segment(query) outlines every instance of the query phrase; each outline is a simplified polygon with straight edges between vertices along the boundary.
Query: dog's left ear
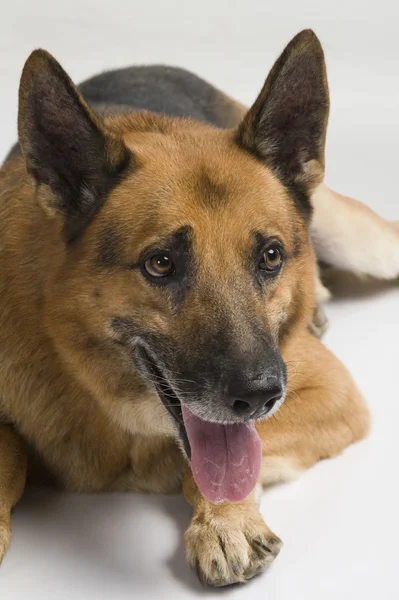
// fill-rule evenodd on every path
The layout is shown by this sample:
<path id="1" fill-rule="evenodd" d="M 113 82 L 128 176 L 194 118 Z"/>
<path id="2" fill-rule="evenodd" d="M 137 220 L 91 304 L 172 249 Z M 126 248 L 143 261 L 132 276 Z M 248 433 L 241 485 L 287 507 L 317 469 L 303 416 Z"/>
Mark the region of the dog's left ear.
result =
<path id="1" fill-rule="evenodd" d="M 36 50 L 28 57 L 22 74 L 19 95 L 19 108 L 18 127 L 20 143 L 28 171 L 37 185 L 42 187 L 41 203 L 47 211 L 61 216 L 64 240 L 70 242 L 77 238 L 98 211 L 108 194 L 126 172 L 133 158 L 122 140 L 108 131 L 101 119 L 94 114 L 64 70 L 52 56 L 43 50 Z"/>
<path id="2" fill-rule="evenodd" d="M 323 50 L 317 36 L 310 30 L 304 30 L 293 38 L 274 65 L 255 103 L 246 115 L 238 130 L 237 139 L 238 144 L 261 160 L 274 171 L 299 202 L 300 209 L 306 215 L 311 209 L 308 194 L 322 180 L 324 172 L 324 156 L 325 140 L 329 109 L 329 94 Z"/>

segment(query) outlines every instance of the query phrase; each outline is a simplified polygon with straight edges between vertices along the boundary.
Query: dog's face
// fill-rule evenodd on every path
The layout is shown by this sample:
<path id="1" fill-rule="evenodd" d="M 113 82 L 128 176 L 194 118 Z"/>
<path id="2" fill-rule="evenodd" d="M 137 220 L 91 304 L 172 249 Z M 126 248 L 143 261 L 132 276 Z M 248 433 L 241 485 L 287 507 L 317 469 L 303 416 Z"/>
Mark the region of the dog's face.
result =
<path id="1" fill-rule="evenodd" d="M 248 491 L 245 483 L 229 482 L 230 492 L 215 491 L 214 478 L 202 464 L 217 456 L 218 436 L 234 436 L 229 448 L 242 446 L 255 464 L 257 444 L 247 423 L 272 415 L 283 402 L 287 387 L 286 367 L 280 353 L 282 344 L 295 328 L 306 323 L 312 309 L 314 260 L 308 241 L 309 190 L 321 179 L 328 100 L 322 51 L 314 35 L 307 33 L 295 39 L 275 65 L 259 97 L 237 131 L 217 130 L 194 122 L 170 120 L 150 114 L 97 121 L 60 67 L 48 54 L 38 51 L 28 60 L 21 83 L 19 128 L 21 143 L 30 173 L 39 185 L 39 199 L 56 224 L 52 236 L 59 239 L 48 286 L 52 301 L 48 308 L 52 333 L 61 352 L 88 377 L 101 396 L 98 382 L 111 382 L 115 391 L 132 384 L 129 402 L 137 405 L 148 386 L 157 391 L 158 398 L 175 419 L 188 455 L 195 448 L 194 469 L 211 499 L 237 499 Z"/>

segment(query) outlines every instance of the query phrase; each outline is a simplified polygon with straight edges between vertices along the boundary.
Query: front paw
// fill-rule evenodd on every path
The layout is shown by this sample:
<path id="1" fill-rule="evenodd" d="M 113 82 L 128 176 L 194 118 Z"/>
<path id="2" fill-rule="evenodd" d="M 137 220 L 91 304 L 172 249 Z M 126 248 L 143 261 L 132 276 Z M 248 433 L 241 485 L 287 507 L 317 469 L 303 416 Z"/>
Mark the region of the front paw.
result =
<path id="1" fill-rule="evenodd" d="M 189 563 L 196 571 L 202 583 L 218 587 L 238 583 L 243 583 L 262 572 L 271 564 L 278 554 L 282 545 L 282 541 L 270 531 L 259 513 L 255 509 L 248 515 L 243 515 L 239 507 L 236 512 L 230 505 L 228 514 L 221 516 L 199 514 L 195 516 L 185 535 L 186 554 Z"/>
<path id="2" fill-rule="evenodd" d="M 10 544 L 11 538 L 11 531 L 9 523 L 2 520 L 0 520 L 0 563 L 1 563 L 6 552 Z"/>
<path id="3" fill-rule="evenodd" d="M 310 332 L 318 338 L 322 338 L 327 329 L 329 324 L 327 316 L 325 312 L 323 304 L 318 304 L 314 311 L 313 316 L 312 322 L 309 324 L 309 328 Z"/>

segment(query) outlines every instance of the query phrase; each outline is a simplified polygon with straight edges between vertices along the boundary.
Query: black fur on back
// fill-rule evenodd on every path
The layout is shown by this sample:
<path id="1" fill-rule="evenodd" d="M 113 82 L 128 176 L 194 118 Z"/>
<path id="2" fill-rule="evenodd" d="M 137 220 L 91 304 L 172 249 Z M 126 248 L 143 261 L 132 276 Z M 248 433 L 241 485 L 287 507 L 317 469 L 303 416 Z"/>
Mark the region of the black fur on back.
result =
<path id="1" fill-rule="evenodd" d="M 105 72 L 88 79 L 78 86 L 81 93 L 89 105 L 98 113 L 124 113 L 143 110 L 174 117 L 189 117 L 199 121 L 221 127 L 231 127 L 238 124 L 237 110 L 234 101 L 213 86 L 194 74 L 181 68 L 159 65 L 151 66 L 134 66 Z M 17 143 L 6 158 L 6 161 L 20 151 Z"/>

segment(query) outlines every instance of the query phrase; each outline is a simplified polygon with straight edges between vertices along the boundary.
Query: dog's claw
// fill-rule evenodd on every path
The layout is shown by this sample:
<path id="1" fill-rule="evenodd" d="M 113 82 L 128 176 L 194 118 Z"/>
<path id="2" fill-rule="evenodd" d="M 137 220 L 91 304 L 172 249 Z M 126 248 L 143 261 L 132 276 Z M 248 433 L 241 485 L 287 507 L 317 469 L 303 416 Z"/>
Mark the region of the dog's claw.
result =
<path id="1" fill-rule="evenodd" d="M 270 548 L 260 541 L 258 540 L 253 540 L 253 546 L 254 544 L 256 548 L 259 549 L 264 552 L 268 553 L 272 553 L 272 552 L 271 548 Z"/>

